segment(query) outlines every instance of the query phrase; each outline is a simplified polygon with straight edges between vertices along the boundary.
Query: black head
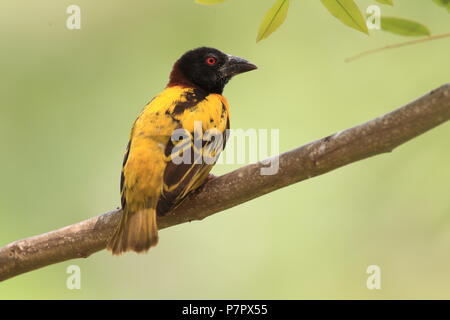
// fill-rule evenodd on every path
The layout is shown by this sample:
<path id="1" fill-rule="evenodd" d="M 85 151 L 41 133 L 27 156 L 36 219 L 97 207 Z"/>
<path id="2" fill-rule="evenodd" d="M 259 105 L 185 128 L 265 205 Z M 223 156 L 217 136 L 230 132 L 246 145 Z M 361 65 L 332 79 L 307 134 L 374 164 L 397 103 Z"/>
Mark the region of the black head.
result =
<path id="1" fill-rule="evenodd" d="M 227 82 L 235 75 L 253 70 L 258 67 L 241 58 L 234 56 L 228 55 L 214 48 L 202 47 L 187 52 L 175 63 L 170 78 L 169 86 L 179 85 L 190 86 L 196 86 L 210 93 L 217 93 L 221 94 Z"/>

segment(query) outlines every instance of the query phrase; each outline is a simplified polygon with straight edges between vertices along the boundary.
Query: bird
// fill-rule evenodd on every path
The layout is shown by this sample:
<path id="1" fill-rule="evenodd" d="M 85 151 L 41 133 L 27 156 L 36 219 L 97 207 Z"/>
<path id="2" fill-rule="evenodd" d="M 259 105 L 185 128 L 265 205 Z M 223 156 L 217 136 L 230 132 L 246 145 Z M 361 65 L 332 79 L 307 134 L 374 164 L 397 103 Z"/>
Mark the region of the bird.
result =
<path id="1" fill-rule="evenodd" d="M 197 190 L 211 177 L 210 171 L 226 143 L 230 126 L 230 107 L 226 98 L 222 95 L 225 85 L 236 75 L 258 69 L 255 65 L 240 57 L 227 54 L 217 49 L 209 47 L 200 47 L 186 52 L 174 63 L 167 86 L 147 104 L 133 124 L 124 157 L 120 181 L 121 205 L 121 217 L 117 227 L 107 244 L 107 248 L 114 256 L 130 251 L 144 253 L 158 244 L 158 235 L 157 218 L 165 215 L 179 206 L 188 195 Z M 208 132 L 214 132 L 209 139 L 203 136 Z"/>

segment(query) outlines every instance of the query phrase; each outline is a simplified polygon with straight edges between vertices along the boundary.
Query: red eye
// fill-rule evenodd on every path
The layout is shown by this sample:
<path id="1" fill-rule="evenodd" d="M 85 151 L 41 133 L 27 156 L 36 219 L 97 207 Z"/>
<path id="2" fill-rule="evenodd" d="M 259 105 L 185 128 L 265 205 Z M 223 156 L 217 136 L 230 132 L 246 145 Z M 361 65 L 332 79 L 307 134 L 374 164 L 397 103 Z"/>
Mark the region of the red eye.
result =
<path id="1" fill-rule="evenodd" d="M 213 57 L 209 57 L 206 59 L 206 63 L 209 65 L 214 65 L 217 61 L 217 59 Z"/>

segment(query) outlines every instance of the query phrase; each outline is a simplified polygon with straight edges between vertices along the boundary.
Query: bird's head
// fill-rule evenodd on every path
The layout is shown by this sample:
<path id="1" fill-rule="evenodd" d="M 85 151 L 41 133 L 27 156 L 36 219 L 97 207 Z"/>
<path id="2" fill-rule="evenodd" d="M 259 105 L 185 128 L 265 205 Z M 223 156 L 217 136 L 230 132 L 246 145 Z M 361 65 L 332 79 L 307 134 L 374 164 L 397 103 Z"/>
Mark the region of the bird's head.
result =
<path id="1" fill-rule="evenodd" d="M 227 82 L 235 75 L 257 69 L 255 65 L 241 58 L 226 54 L 214 48 L 202 47 L 187 52 L 176 62 L 173 68 L 168 86 L 180 85 L 185 86 L 193 86 L 198 87 L 210 93 L 217 93 L 221 94 Z"/>

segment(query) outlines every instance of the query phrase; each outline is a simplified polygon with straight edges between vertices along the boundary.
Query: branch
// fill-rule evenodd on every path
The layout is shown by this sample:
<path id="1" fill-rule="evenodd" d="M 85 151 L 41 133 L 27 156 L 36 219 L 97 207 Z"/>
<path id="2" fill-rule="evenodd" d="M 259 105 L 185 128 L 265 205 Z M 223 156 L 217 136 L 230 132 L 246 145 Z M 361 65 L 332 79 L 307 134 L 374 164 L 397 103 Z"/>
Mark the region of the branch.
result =
<path id="1" fill-rule="evenodd" d="M 265 166 L 260 162 L 246 166 L 207 182 L 201 190 L 192 195 L 172 213 L 158 219 L 159 230 L 165 228 L 193 220 L 201 220 L 213 214 L 235 206 L 281 188 L 312 177 L 317 176 L 359 160 L 390 151 L 407 141 L 445 122 L 450 119 L 450 83 L 449 83 L 392 112 L 360 125 L 332 135 L 279 155 L 279 172 L 274 175 L 260 175 L 260 169 Z M 0 281 L 49 265 L 75 258 L 86 257 L 105 248 L 108 240 L 119 221 L 121 211 L 117 210 L 51 232 L 14 242 L 0 249 Z"/>

